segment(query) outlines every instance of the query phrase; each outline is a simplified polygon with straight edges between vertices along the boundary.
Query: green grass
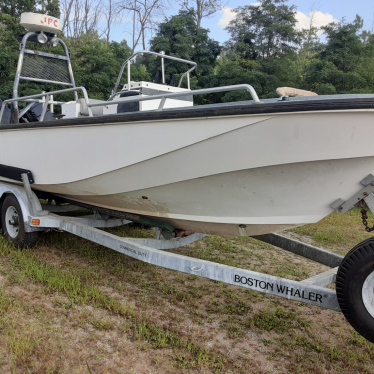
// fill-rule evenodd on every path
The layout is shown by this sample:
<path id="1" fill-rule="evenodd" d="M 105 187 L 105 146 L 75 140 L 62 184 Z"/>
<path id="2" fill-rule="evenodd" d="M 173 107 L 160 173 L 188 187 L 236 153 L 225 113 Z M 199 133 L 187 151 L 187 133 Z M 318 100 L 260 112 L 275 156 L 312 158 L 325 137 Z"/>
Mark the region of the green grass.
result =
<path id="1" fill-rule="evenodd" d="M 44 263 L 36 259 L 31 252 L 27 251 L 14 250 L 10 253 L 8 258 L 13 267 L 26 276 L 32 281 L 40 283 L 47 287 L 52 292 L 62 292 L 74 302 L 85 304 L 90 303 L 94 306 L 104 308 L 110 311 L 124 316 L 131 312 L 130 308 L 122 305 L 115 299 L 106 295 L 91 283 L 91 275 L 87 273 L 86 269 L 72 269 L 72 271 L 65 271 L 56 266 L 52 266 Z"/>
<path id="2" fill-rule="evenodd" d="M 164 328 L 160 328 L 157 324 L 133 320 L 125 325 L 125 331 L 131 332 L 133 338 L 138 340 L 145 341 L 154 349 L 158 349 L 162 348 L 169 349 L 178 349 L 180 352 L 173 356 L 177 367 L 187 369 L 207 367 L 215 369 L 219 371 L 224 368 L 224 364 L 229 360 L 223 356 L 219 355 L 217 356 L 204 349 L 200 346 L 192 342 L 187 339 L 183 339 L 174 332 Z"/>
<path id="3" fill-rule="evenodd" d="M 97 319 L 99 320 L 95 320 L 91 321 L 91 324 L 98 329 L 103 330 L 111 330 L 113 327 L 113 322 L 112 322 L 109 320 Z"/>
<path id="4" fill-rule="evenodd" d="M 274 331 L 278 333 L 282 334 L 291 329 L 296 329 L 306 327 L 310 327 L 311 323 L 303 318 L 299 317 L 301 313 L 293 312 L 287 312 L 282 308 L 278 308 L 275 310 L 273 310 L 266 308 L 255 314 L 250 318 L 248 319 L 247 324 L 248 326 L 253 327 L 254 326 L 260 330 L 269 331 Z"/>
<path id="5" fill-rule="evenodd" d="M 50 292 L 58 292 L 64 294 L 74 303 L 79 304 L 92 305 L 96 308 L 102 308 L 124 317 L 126 321 L 124 331 L 128 331 L 133 339 L 145 341 L 154 349 L 166 348 L 176 350 L 174 361 L 177 368 L 184 368 L 208 367 L 221 370 L 226 359 L 218 355 L 212 354 L 188 339 L 181 338 L 178 334 L 167 328 L 161 327 L 137 313 L 130 307 L 122 304 L 114 298 L 106 295 L 95 285 L 100 278 L 98 273 L 81 269 L 72 268 L 66 269 L 44 263 L 36 258 L 37 252 L 29 250 L 18 251 L 1 238 L 0 255 L 7 255 L 12 271 L 18 273 L 18 277 L 13 276 L 13 279 L 24 280 L 26 276 L 30 281 L 41 284 Z M 25 363 L 25 359 L 33 349 L 33 343 L 30 337 L 24 336 L 21 338 L 13 337 L 10 343 L 10 350 Z M 92 325 L 100 330 L 110 330 L 113 326 L 112 322 L 98 319 L 91 321 Z M 0 306 L 4 306 L 4 310 L 9 304 L 9 299 L 0 297 Z M 170 293 L 175 291 L 172 287 Z"/>
<path id="6" fill-rule="evenodd" d="M 317 223 L 303 226 L 291 230 L 289 231 L 302 235 L 310 236 L 316 243 L 332 249 L 337 248 L 341 249 L 342 247 L 349 248 L 366 239 L 372 236 L 374 234 L 366 232 L 361 217 L 360 208 L 356 208 L 351 211 L 341 215 L 333 213 Z M 368 210 L 368 219 L 369 225 L 374 226 L 374 215 Z"/>
<path id="7" fill-rule="evenodd" d="M 152 266 L 69 234 L 55 232 L 42 234 L 36 249 L 18 251 L 0 236 L 0 273 L 6 280 L 6 287 L 0 288 L 0 348 L 9 353 L 14 372 L 66 372 L 62 363 L 69 359 L 60 355 L 60 344 L 47 340 L 62 333 L 63 327 L 55 327 L 47 321 L 52 317 L 56 320 L 63 318 L 74 331 L 91 331 L 92 340 L 100 339 L 101 334 L 116 334 L 118 342 L 123 339 L 135 349 L 153 356 L 155 372 L 204 372 L 262 373 L 261 365 L 243 343 L 250 340 L 270 362 L 280 366 L 279 372 L 318 373 L 362 373 L 374 371 L 374 346 L 358 335 L 345 321 L 341 314 L 217 282 Z M 299 280 L 313 275 L 319 268 L 306 260 L 302 262 L 294 255 L 251 238 L 208 237 L 187 247 L 172 250 L 178 253 L 220 263 Z M 357 210 L 344 215 L 333 214 L 316 224 L 297 228 L 292 232 L 310 237 L 314 242 L 343 253 L 359 241 L 369 236 L 363 229 Z M 19 294 L 13 294 L 12 285 L 35 293 L 36 297 L 53 302 L 52 310 L 41 306 L 37 308 L 29 306 Z M 106 230 L 121 236 L 151 237 L 155 234 L 151 229 L 133 225 Z M 82 363 L 87 373 L 87 361 L 92 372 L 104 372 L 105 352 L 97 348 L 90 360 L 84 359 Z M 47 356 L 54 357 L 57 363 L 52 367 L 47 364 Z M 44 333 L 40 332 L 35 326 L 44 326 Z M 0 357 L 0 368 L 6 357 Z M 235 350 L 243 352 L 232 354 L 228 352 Z"/>
<path id="8" fill-rule="evenodd" d="M 30 363 L 30 358 L 35 354 L 37 350 L 42 348 L 41 337 L 30 324 L 28 326 L 24 319 L 17 324 L 13 317 L 16 315 L 29 314 L 30 310 L 29 306 L 24 304 L 16 299 L 13 295 L 6 292 L 3 287 L 0 287 L 0 331 L 1 343 L 4 343 L 9 353 L 11 367 L 13 372 L 17 372 L 17 367 L 29 367 Z M 0 365 L 2 360 L 0 356 Z"/>

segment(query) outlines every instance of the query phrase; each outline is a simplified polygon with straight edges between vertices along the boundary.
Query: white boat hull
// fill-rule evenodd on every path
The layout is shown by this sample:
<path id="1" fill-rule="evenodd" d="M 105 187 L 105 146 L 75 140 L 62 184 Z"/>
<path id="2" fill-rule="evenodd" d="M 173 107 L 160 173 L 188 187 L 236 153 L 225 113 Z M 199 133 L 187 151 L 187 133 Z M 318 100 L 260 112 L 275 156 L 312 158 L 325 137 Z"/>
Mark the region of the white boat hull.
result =
<path id="1" fill-rule="evenodd" d="M 354 110 L 235 116 L 137 122 L 9 130 L 0 131 L 0 163 L 31 170 L 36 181 L 32 188 L 65 196 L 71 199 L 103 207 L 150 216 L 172 224 L 176 228 L 223 235 L 257 235 L 318 221 L 333 211 L 329 204 L 339 198 L 346 199 L 360 189 L 360 180 L 374 171 L 374 150 L 371 142 L 374 137 L 373 110 Z"/>

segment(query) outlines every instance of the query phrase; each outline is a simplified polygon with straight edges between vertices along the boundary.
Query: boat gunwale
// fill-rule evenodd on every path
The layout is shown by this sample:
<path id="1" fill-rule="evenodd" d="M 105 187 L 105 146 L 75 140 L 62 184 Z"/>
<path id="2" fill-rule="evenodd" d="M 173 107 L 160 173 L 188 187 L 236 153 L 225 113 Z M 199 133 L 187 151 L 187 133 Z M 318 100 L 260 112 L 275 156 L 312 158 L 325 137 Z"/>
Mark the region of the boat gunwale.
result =
<path id="1" fill-rule="evenodd" d="M 314 112 L 335 111 L 365 109 L 374 109 L 374 98 L 356 98 L 342 99 L 322 99 L 321 100 L 277 102 L 253 103 L 243 102 L 239 104 L 217 104 L 207 105 L 202 108 L 198 106 L 187 109 L 181 108 L 166 109 L 162 111 L 150 111 L 113 114 L 105 116 L 89 117 L 80 117 L 69 119 L 65 119 L 50 121 L 23 123 L 0 125 L 0 132 L 6 130 L 34 129 L 41 128 L 56 128 L 63 127 L 111 124 L 133 122 L 146 122 L 164 120 L 195 119 L 197 118 L 251 115 L 284 114 L 299 112 Z"/>

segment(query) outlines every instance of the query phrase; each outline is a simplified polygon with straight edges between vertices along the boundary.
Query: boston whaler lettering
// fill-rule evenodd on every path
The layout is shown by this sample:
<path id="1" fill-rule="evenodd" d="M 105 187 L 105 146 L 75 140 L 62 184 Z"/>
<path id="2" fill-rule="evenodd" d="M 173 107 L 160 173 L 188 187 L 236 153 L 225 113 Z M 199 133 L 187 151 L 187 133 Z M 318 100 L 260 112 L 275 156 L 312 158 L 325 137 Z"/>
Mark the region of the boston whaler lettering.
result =
<path id="1" fill-rule="evenodd" d="M 28 31 L 22 38 L 12 97 L 2 102 L 0 114 L 0 190 L 1 225 L 5 235 L 19 247 L 30 247 L 36 243 L 39 231 L 55 228 L 69 232 L 148 263 L 343 312 L 353 328 L 374 343 L 374 239 L 369 239 L 357 245 L 344 257 L 286 237 L 275 232 L 320 220 L 332 212 L 344 213 L 362 203 L 365 223 L 365 204 L 374 211 L 374 151 L 371 142 L 374 137 L 374 94 L 319 96 L 311 92 L 285 87 L 277 89 L 281 99 L 259 99 L 253 87 L 247 84 L 194 90 L 190 89 L 190 75 L 197 63 L 161 53 L 139 51 L 124 62 L 109 97 L 106 101 L 90 99 L 84 87 L 76 86 L 67 47 L 57 35 L 61 28 L 60 19 L 39 14 L 23 13 L 20 22 Z M 200 239 L 207 234 L 251 236 L 331 267 L 329 271 L 299 282 L 175 254 L 164 250 L 180 247 Z M 131 66 L 139 54 L 148 54 L 160 60 L 162 82 L 131 81 Z M 98 229 L 128 224 L 132 221 L 157 227 L 156 239 L 121 238 Z M 252 101 L 194 106 L 194 96 L 234 90 L 247 90 L 252 97 Z M 62 89 L 20 97 L 17 90 L 23 81 L 52 84 Z M 177 61 L 187 66 L 176 87 L 165 82 L 165 60 Z M 87 217 L 68 217 L 55 214 L 88 207 L 95 215 Z M 63 47 L 63 55 L 36 50 L 38 43 Z M 336 282 L 336 291 L 325 287 Z M 69 93 L 72 101 L 61 101 Z M 39 199 L 49 200 L 43 207 Z"/>

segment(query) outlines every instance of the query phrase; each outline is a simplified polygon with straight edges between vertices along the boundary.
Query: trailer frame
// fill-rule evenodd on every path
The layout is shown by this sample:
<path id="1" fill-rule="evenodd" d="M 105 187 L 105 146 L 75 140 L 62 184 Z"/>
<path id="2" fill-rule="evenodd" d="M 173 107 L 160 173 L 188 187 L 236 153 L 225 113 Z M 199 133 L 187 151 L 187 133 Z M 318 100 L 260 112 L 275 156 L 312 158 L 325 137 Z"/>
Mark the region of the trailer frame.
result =
<path id="1" fill-rule="evenodd" d="M 31 232 L 52 229 L 68 232 L 144 262 L 165 268 L 261 292 L 333 310 L 340 311 L 340 307 L 337 299 L 336 291 L 325 287 L 335 282 L 338 267 L 344 257 L 328 251 L 276 233 L 257 236 L 253 238 L 276 246 L 285 250 L 333 268 L 327 271 L 302 281 L 296 281 L 204 260 L 173 253 L 167 250 L 178 248 L 192 243 L 203 238 L 205 234 L 197 233 L 181 238 L 166 239 L 162 238 L 162 230 L 157 228 L 155 239 L 126 238 L 120 237 L 99 229 L 119 226 L 128 224 L 132 221 L 100 215 L 97 211 L 92 215 L 80 217 L 61 216 L 55 213 L 69 212 L 80 208 L 69 205 L 65 206 L 46 205 L 42 206 L 38 198 L 31 188 L 28 176 L 25 172 L 22 176 L 22 184 L 0 182 L 0 204 L 9 193 L 15 196 L 21 206 L 25 232 Z"/>

